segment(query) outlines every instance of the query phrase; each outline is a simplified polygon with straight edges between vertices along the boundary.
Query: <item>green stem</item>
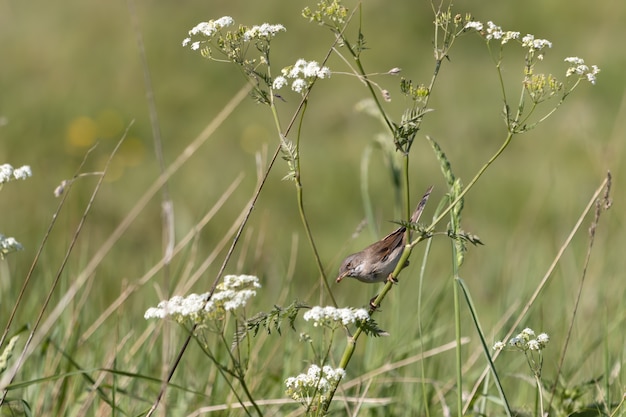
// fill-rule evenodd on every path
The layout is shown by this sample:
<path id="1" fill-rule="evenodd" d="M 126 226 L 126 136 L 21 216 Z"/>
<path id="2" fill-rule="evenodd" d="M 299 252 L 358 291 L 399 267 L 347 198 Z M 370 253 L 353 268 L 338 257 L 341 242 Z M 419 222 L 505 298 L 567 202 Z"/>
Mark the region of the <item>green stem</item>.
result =
<path id="1" fill-rule="evenodd" d="M 339 364 L 339 367 L 345 370 L 355 350 L 357 340 L 364 331 L 359 326 L 352 336 L 348 336 L 347 340 L 347 344 Z M 403 172 L 405 181 L 405 192 L 407 204 L 407 218 L 410 218 L 409 193 L 409 154 L 404 154 Z M 373 302 L 369 312 L 370 316 L 376 312 L 375 306 L 379 306 L 381 301 L 391 289 L 393 285 L 393 281 L 387 281 L 383 289 Z M 403 268 L 412 250 L 412 245 L 408 243 L 405 247 L 401 258 L 393 273 L 393 277 L 397 277 L 400 272 Z M 340 382 L 337 382 L 322 405 L 322 415 L 325 415 Z M 409 243 L 410 231 L 407 227 L 407 241 Z"/>
<path id="2" fill-rule="evenodd" d="M 407 153 L 403 155 L 403 163 L 404 184 L 404 188 L 405 214 L 404 219 L 411 219 L 410 187 L 409 172 L 409 154 Z M 406 228 L 405 233 L 405 242 L 410 242 L 410 236 L 411 230 L 408 228 Z"/>
<path id="3" fill-rule="evenodd" d="M 228 342 L 225 337 L 223 331 L 220 334 L 221 339 L 228 353 L 233 364 L 233 375 L 239 382 L 248 400 L 252 405 L 256 411 L 259 416 L 264 416 L 261 410 L 255 401 L 245 381 L 245 375 L 243 370 L 241 366 L 241 361 L 236 358 L 230 348 Z M 240 398 L 235 394 L 239 401 L 242 406 L 246 411 L 248 415 L 250 415 Z"/>
<path id="4" fill-rule="evenodd" d="M 301 180 L 300 156 L 299 149 L 302 125 L 307 105 L 307 100 L 305 99 L 301 108 L 297 135 L 296 136 L 296 156 L 294 160 L 294 180 L 296 188 L 297 203 L 300 217 L 304 227 L 306 236 L 313 252 L 316 265 L 320 274 L 320 278 L 325 289 L 333 305 L 337 307 L 338 305 L 331 291 L 327 276 L 324 270 L 321 259 L 314 240 L 305 211 L 304 206 L 303 186 Z M 270 106 L 276 127 L 278 132 L 282 132 L 280 122 L 273 99 Z"/>
<path id="5" fill-rule="evenodd" d="M 376 92 L 365 71 L 359 56 L 354 50 L 348 39 L 345 38 L 341 32 L 336 34 L 341 37 L 343 42 L 347 49 L 350 54 L 354 59 L 358 69 L 360 79 L 364 82 L 368 89 L 375 103 L 387 126 L 392 133 L 396 130 L 395 129 L 392 123 L 389 119 L 382 105 Z"/>
<path id="6" fill-rule="evenodd" d="M 540 416 L 544 416 L 544 408 L 542 390 L 541 384 L 538 373 L 535 373 L 535 380 L 537 385 L 538 395 L 539 405 L 539 409 L 540 413 L 538 415 Z"/>
<path id="7" fill-rule="evenodd" d="M 410 255 L 412 248 L 421 241 L 427 238 L 428 233 L 433 231 L 435 226 L 441 221 L 475 184 L 478 180 L 495 160 L 500 156 L 510 143 L 514 134 L 509 131 L 506 138 L 501 146 L 491 158 L 481 168 L 470 182 L 457 197 L 454 201 L 435 218 L 430 226 L 426 229 L 426 233 L 417 237 L 414 241 L 407 243 L 393 274 L 396 278 L 403 268 Z M 339 365 L 342 369 L 346 368 L 354 352 L 356 342 L 363 331 L 359 327 L 354 334 L 348 338 L 348 342 Z M 371 305 L 375 306 L 379 306 L 382 301 L 393 286 L 392 281 L 388 281 Z M 326 413 L 338 386 L 338 383 L 330 393 L 327 399 L 322 405 L 322 412 Z M 457 383 L 462 380 L 460 361 L 460 350 L 457 348 Z M 458 291 L 455 287 L 455 309 L 456 321 L 460 322 L 460 313 L 458 310 Z M 405 180 L 405 184 L 408 184 L 408 154 L 403 167 Z M 460 332 L 460 324 L 457 323 L 457 342 Z M 437 61 L 436 71 L 438 72 L 441 61 Z M 376 311 L 373 306 L 370 310 L 370 316 Z M 436 76 L 435 75 L 431 81 L 431 87 L 434 83 Z M 462 402 L 458 408 L 462 411 Z M 406 189 L 406 195 L 408 195 L 408 186 Z M 457 397 L 457 400 L 463 400 Z"/>
<path id="8" fill-rule="evenodd" d="M 300 117 L 296 139 L 296 154 L 297 156 L 295 160 L 295 181 L 297 193 L 297 199 L 299 212 L 306 234 L 308 241 L 314 254 L 314 258 L 320 275 L 320 279 L 334 307 L 337 307 L 338 305 L 333 295 L 317 248 L 315 243 L 305 211 L 304 206 L 303 188 L 301 180 L 300 153 L 300 141 L 303 121 L 308 102 L 306 99 L 300 115 Z M 322 294 L 320 292 L 320 305 L 323 305 Z"/>
<path id="9" fill-rule="evenodd" d="M 417 322 L 421 351 L 422 355 L 425 351 L 425 339 L 422 324 L 422 312 L 423 284 L 425 279 L 427 263 L 432 245 L 433 239 L 428 239 L 426 245 L 422 259 L 422 264 L 420 269 L 419 282 L 417 301 Z M 425 417 L 430 417 L 430 413 L 429 402 L 428 403 L 426 368 L 425 361 L 420 361 L 420 367 L 422 382 L 422 398 L 425 410 L 424 413 Z M 445 200 L 442 199 L 435 211 L 434 217 L 443 209 Z"/>
<path id="10" fill-rule="evenodd" d="M 308 241 L 314 254 L 314 256 L 322 284 L 326 291 L 330 299 L 333 306 L 337 307 L 338 305 L 333 295 L 329 284 L 328 279 L 323 267 L 318 250 L 314 241 L 304 208 L 303 197 L 303 189 L 301 184 L 298 179 L 296 183 L 298 207 L 302 223 L 303 223 Z"/>
<path id="11" fill-rule="evenodd" d="M 455 323 L 455 331 L 456 347 L 455 351 L 456 371 L 456 375 L 457 385 L 456 389 L 457 395 L 456 394 L 457 404 L 457 415 L 462 417 L 462 393 L 463 395 L 462 386 L 463 379 L 462 368 L 461 334 L 461 325 L 459 293 L 458 285 L 454 285 L 453 287 Z M 453 270 L 453 276 L 455 281 L 459 279 L 457 261 L 457 254 L 455 242 L 452 240 Z"/>
<path id="12" fill-rule="evenodd" d="M 249 416 L 251 415 L 243 400 L 235 388 L 232 382 L 227 375 L 229 375 L 241 382 L 241 381 L 237 374 L 221 364 L 217 358 L 210 349 L 206 341 L 201 341 L 194 333 L 193 335 L 194 328 L 190 329 L 191 335 L 205 355 L 212 361 L 218 371 L 224 379 L 229 388 L 241 406 L 245 413 Z M 252 397 L 247 390 L 248 399 L 255 405 L 260 417 L 262 414 L 252 399 Z M 221 332 L 220 334 L 223 343 L 224 343 L 228 346 Z M 227 349 L 232 359 L 232 355 L 227 347 Z M 245 384 L 241 385 L 245 387 Z"/>
<path id="13" fill-rule="evenodd" d="M 465 300 L 470 312 L 472 320 L 476 329 L 486 358 L 493 375 L 495 384 L 499 392 L 507 416 L 512 417 L 512 412 L 504 391 L 499 377 L 496 371 L 494 363 L 490 353 L 490 347 L 487 345 L 482 327 L 479 322 L 477 312 L 469 292 L 464 282 L 461 278 L 456 278 L 456 282 L 463 292 Z"/>
<path id="14" fill-rule="evenodd" d="M 386 123 L 395 140 L 396 134 L 396 129 L 394 125 L 389 119 L 364 69 L 359 57 L 342 33 L 338 33 L 347 49 L 354 58 L 360 74 Z M 403 169 L 406 219 L 409 219 L 411 214 L 409 178 L 409 151 L 412 143 L 412 139 L 403 151 L 404 160 Z M 417 237 L 412 243 L 410 239 L 410 230 L 406 228 L 407 238 L 405 247 L 392 276 L 397 277 L 408 259 L 414 245 L 427 238 L 427 233 Z M 418 114 L 423 113 L 427 108 L 428 102 L 443 61 L 451 44 L 445 44 L 446 48 L 436 55 L 435 68 L 429 86 L 429 92 Z M 359 327 L 352 336 L 348 336 L 348 341 L 340 362 L 339 367 L 345 370 L 354 352 L 357 341 L 363 331 Z M 393 286 L 393 282 L 389 279 L 382 290 L 373 302 L 369 312 L 371 316 Z M 321 409 L 321 415 L 325 415 L 338 387 L 339 381 L 330 392 L 327 398 L 323 403 Z M 464 191 L 457 200 L 452 204 L 438 217 L 429 230 L 449 212 L 452 207 L 463 197 Z M 505 145 L 493 159 L 503 150 Z M 420 118 L 417 123 L 422 123 Z M 488 164 L 494 161 L 489 160 Z"/>

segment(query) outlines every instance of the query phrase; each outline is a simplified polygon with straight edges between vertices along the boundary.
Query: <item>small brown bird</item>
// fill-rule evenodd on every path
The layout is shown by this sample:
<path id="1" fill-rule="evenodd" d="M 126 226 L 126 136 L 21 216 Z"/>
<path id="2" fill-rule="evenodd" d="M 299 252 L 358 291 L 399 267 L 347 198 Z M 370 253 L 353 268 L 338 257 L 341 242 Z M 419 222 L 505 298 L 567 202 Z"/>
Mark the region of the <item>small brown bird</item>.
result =
<path id="1" fill-rule="evenodd" d="M 350 255 L 344 259 L 339 270 L 339 275 L 335 281 L 339 282 L 345 277 L 352 277 L 362 282 L 369 283 L 383 282 L 388 279 L 396 267 L 406 244 L 405 234 L 406 228 L 402 226 L 380 240 L 372 244 L 361 251 Z M 417 206 L 410 219 L 411 223 L 417 223 L 424 209 L 433 187 L 431 185 Z"/>

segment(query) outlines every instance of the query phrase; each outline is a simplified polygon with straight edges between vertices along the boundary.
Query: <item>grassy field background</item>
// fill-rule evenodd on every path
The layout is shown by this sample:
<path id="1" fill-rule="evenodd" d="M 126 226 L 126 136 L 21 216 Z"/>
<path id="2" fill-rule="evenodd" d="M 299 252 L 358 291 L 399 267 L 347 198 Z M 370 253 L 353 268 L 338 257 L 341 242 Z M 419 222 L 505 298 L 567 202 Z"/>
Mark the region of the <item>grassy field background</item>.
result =
<path id="1" fill-rule="evenodd" d="M 275 68 L 292 64 L 298 58 L 321 60 L 333 41 L 329 33 L 299 17 L 305 2 L 137 2 L 132 13 L 127 2 L 34 1 L 0 3 L 0 118 L 0 163 L 32 166 L 33 177 L 26 182 L 6 184 L 0 193 L 0 233 L 17 238 L 26 248 L 0 262 L 0 325 L 5 323 L 58 204 L 52 190 L 75 173 L 89 148 L 98 143 L 87 159 L 82 172 L 100 171 L 130 121 L 135 120 L 94 204 L 46 313 L 45 318 L 158 175 L 145 87 L 133 23 L 143 38 L 167 165 L 174 161 L 245 83 L 234 66 L 206 61 L 180 44 L 197 22 L 230 14 L 239 24 L 283 23 L 288 30 L 272 43 Z M 471 292 L 491 342 L 504 336 L 509 308 L 516 314 L 532 294 L 608 169 L 613 173 L 613 207 L 601 219 L 562 375 L 563 384 L 572 388 L 603 375 L 616 399 L 624 392 L 623 358 L 626 309 L 623 171 L 626 109 L 624 102 L 626 51 L 624 47 L 626 8 L 621 2 L 484 2 L 472 0 L 455 3 L 455 11 L 554 42 L 547 54 L 544 71 L 563 74 L 565 56 L 579 56 L 602 69 L 596 86 L 582 85 L 550 119 L 536 129 L 519 137 L 466 197 L 463 229 L 478 235 L 486 245 L 470 249 L 461 273 Z M 168 185 L 174 205 L 177 240 L 188 233 L 240 174 L 245 175 L 236 190 L 189 247 L 174 259 L 169 276 L 161 273 L 135 290 L 98 328 L 91 327 L 113 302 L 162 258 L 160 200 L 155 196 L 108 253 L 55 324 L 18 373 L 16 383 L 84 369 L 113 368 L 159 379 L 186 336 L 180 329 L 143 320 L 143 311 L 170 296 L 180 282 L 206 258 L 226 235 L 253 192 L 256 181 L 255 154 L 272 153 L 278 143 L 268 108 L 245 99 L 208 140 L 173 176 Z M 342 258 L 391 231 L 399 214 L 380 149 L 372 149 L 368 183 L 377 221 L 378 236 L 366 227 L 356 239 L 350 237 L 364 217 L 361 169 L 362 155 L 382 129 L 379 122 L 354 109 L 367 92 L 355 78 L 337 74 L 314 89 L 303 129 L 301 156 L 306 210 L 326 271 L 333 278 Z M 478 36 L 462 37 L 442 70 L 424 127 L 413 148 L 411 177 L 414 200 L 431 184 L 436 187 L 425 215 L 429 219 L 446 185 L 424 134 L 432 135 L 445 150 L 457 175 L 467 182 L 500 145 L 506 133 L 500 114 L 502 106 L 494 66 Z M 298 299 L 313 306 L 319 302 L 318 274 L 299 219 L 293 183 L 281 180 L 288 168 L 281 160 L 275 166 L 226 273 L 257 274 L 264 286 L 248 308 L 250 315 Z M 376 320 L 391 336 L 361 340 L 347 374 L 351 378 L 455 340 L 449 240 L 436 237 L 427 268 L 421 314 L 416 311 L 421 248 L 415 251 L 396 291 L 392 291 Z M 363 27 L 369 50 L 362 55 L 367 72 L 382 72 L 400 66 L 403 76 L 427 83 L 432 73 L 432 11 L 429 2 L 364 2 Z M 573 309 L 588 243 L 588 216 L 523 324 L 552 336 L 552 346 L 545 352 L 544 379 L 553 381 Z M 97 180 L 86 176 L 77 181 L 60 213 L 9 334 L 33 324 Z M 349 394 L 392 399 L 390 405 L 361 409 L 361 415 L 424 415 L 422 369 L 438 388 L 455 382 L 452 349 L 427 360 L 380 375 L 368 390 Z M 298 331 L 269 336 L 250 364 L 250 383 L 256 398 L 285 398 L 283 380 L 304 370 L 308 359 L 297 332 L 313 330 L 301 323 Z M 194 392 L 170 387 L 163 415 L 202 415 L 200 407 L 235 402 L 223 381 L 197 348 L 185 355 L 173 382 Z M 38 415 L 108 415 L 112 412 L 103 397 L 91 400 L 91 381 L 75 375 L 36 383 L 10 393 L 29 402 Z M 515 407 L 529 411 L 533 389 L 522 356 L 507 353 L 497 362 Z M 155 399 L 160 384 L 141 378 L 119 378 L 119 405 L 130 415 L 142 414 Z M 463 349 L 468 390 L 485 366 L 473 327 L 465 311 L 463 334 L 471 339 Z M 340 306 L 364 306 L 377 288 L 348 280 L 331 286 Z M 398 92 L 398 77 L 375 78 L 395 96 L 388 109 L 397 119 L 405 104 Z M 226 253 L 222 249 L 191 291 L 207 292 Z M 278 107 L 286 121 L 298 103 L 293 95 Z M 285 415 L 297 405 L 269 408 L 266 415 Z M 88 374 L 113 384 L 112 374 L 95 370 Z M 333 57 L 328 64 L 333 71 L 347 71 L 342 62 Z M 439 416 L 443 405 L 432 400 L 430 411 Z M 521 67 L 510 65 L 503 73 L 514 76 Z M 418 338 L 417 319 L 429 338 Z M 591 386 L 586 401 L 594 400 L 597 387 Z M 335 355 L 340 356 L 343 339 L 338 336 Z"/>

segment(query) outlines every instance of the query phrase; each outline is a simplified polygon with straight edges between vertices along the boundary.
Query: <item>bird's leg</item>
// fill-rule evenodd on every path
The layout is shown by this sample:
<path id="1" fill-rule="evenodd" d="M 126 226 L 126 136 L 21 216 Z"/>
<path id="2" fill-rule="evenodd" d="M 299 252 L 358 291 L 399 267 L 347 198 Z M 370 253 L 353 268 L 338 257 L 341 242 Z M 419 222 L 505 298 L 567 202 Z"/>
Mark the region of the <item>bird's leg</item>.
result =
<path id="1" fill-rule="evenodd" d="M 378 296 L 378 294 L 372 298 L 369 302 L 370 311 L 370 315 L 374 312 L 379 310 L 379 308 L 380 306 L 375 304 L 375 301 Z"/>
<path id="2" fill-rule="evenodd" d="M 398 280 L 393 276 L 393 273 L 390 273 L 386 280 L 387 281 L 392 283 L 393 284 L 398 284 Z"/>

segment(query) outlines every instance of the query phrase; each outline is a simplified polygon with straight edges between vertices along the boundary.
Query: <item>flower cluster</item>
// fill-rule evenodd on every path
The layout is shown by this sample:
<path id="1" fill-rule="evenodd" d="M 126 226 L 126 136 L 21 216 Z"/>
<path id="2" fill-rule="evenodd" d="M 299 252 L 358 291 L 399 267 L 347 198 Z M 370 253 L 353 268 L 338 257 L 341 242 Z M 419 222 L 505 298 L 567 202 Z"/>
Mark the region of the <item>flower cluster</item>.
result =
<path id="1" fill-rule="evenodd" d="M 525 328 L 524 330 L 507 342 L 509 346 L 524 352 L 529 351 L 540 351 L 545 348 L 549 341 L 549 336 L 545 333 L 538 334 L 535 338 L 535 332 L 529 328 Z M 507 345 L 504 341 L 499 341 L 494 344 L 493 349 L 498 351 L 504 349 Z"/>
<path id="2" fill-rule="evenodd" d="M 261 26 L 256 25 L 251 28 L 246 30 L 243 35 L 243 39 L 246 41 L 250 41 L 254 39 L 262 39 L 269 40 L 273 38 L 277 33 L 286 31 L 285 27 L 280 24 L 276 24 L 272 25 L 264 22 Z"/>
<path id="3" fill-rule="evenodd" d="M 553 44 L 549 41 L 544 39 L 535 39 L 532 34 L 528 34 L 522 38 L 522 46 L 530 49 L 537 50 L 541 50 L 545 48 L 551 48 Z"/>
<path id="4" fill-rule="evenodd" d="M 512 40 L 516 40 L 522 47 L 526 49 L 523 86 L 533 103 L 537 104 L 559 94 L 566 97 L 578 84 L 581 79 L 587 79 L 591 84 L 595 84 L 599 68 L 594 65 L 590 67 L 584 64 L 584 60 L 577 57 L 571 57 L 564 59 L 570 66 L 566 72 L 566 78 L 578 74 L 578 78 L 574 83 L 566 85 L 551 74 L 535 73 L 534 67 L 537 62 L 544 60 L 544 50 L 552 47 L 552 42 L 545 39 L 537 39 L 533 34 L 527 34 L 520 39 L 520 32 L 506 31 L 489 20 L 485 26 L 482 22 L 470 20 L 463 25 L 463 31 L 477 31 L 488 43 L 493 40 L 499 40 L 502 46 Z"/>
<path id="5" fill-rule="evenodd" d="M 566 72 L 566 77 L 569 77 L 575 74 L 581 77 L 585 77 L 591 84 L 595 85 L 596 81 L 596 75 L 601 71 L 596 65 L 592 65 L 591 68 L 585 64 L 583 59 L 576 57 L 567 57 L 564 61 L 571 65 Z"/>
<path id="6" fill-rule="evenodd" d="M 500 40 L 501 44 L 505 44 L 514 39 L 518 39 L 520 35 L 520 32 L 508 31 L 503 31 L 501 27 L 496 25 L 492 21 L 488 21 L 484 33 L 485 39 L 490 40 Z M 470 21 L 465 26 L 466 29 L 474 29 L 480 32 L 483 32 L 483 23 L 475 21 Z"/>
<path id="7" fill-rule="evenodd" d="M 162 301 L 155 307 L 149 308 L 144 315 L 144 319 L 157 318 L 163 319 L 171 318 L 180 323 L 190 322 L 197 324 L 209 319 L 220 318 L 228 311 L 232 311 L 245 306 L 248 300 L 257 294 L 255 289 L 261 287 L 256 276 L 244 275 L 227 275 L 221 284 L 217 285 L 217 290 L 207 303 L 209 293 L 199 294 L 192 294 L 186 297 L 174 296 L 170 300 Z"/>
<path id="8" fill-rule="evenodd" d="M 234 25 L 234 19 L 229 16 L 224 16 L 218 19 L 200 23 L 188 31 L 189 36 L 184 39 L 182 43 L 183 47 L 189 46 L 194 51 L 199 50 L 203 56 L 213 59 L 213 48 L 221 53 L 231 62 L 248 67 L 248 71 L 254 72 L 256 60 L 246 58 L 249 44 L 253 42 L 255 46 L 262 54 L 262 62 L 268 63 L 269 45 L 271 40 L 280 32 L 287 31 L 282 24 L 270 24 L 266 23 L 249 27 L 241 25 L 236 30 L 222 30 Z"/>
<path id="9" fill-rule="evenodd" d="M 543 361 L 543 350 L 549 342 L 549 337 L 546 333 L 542 333 L 536 336 L 534 331 L 529 328 L 525 328 L 524 330 L 514 337 L 509 340 L 508 346 L 515 350 L 522 352 L 525 356 L 528 365 L 531 371 L 537 379 L 541 377 Z M 504 341 L 499 341 L 494 344 L 493 349 L 499 351 L 504 349 L 507 345 Z"/>
<path id="10" fill-rule="evenodd" d="M 11 237 L 6 237 L 2 234 L 0 234 L 0 259 L 4 259 L 7 254 L 18 251 L 23 249 L 23 247 L 15 238 Z"/>
<path id="11" fill-rule="evenodd" d="M 241 66 L 243 72 L 254 85 L 252 96 L 260 103 L 269 105 L 273 101 L 270 92 L 271 77 L 269 69 L 271 40 L 281 32 L 285 32 L 286 28 L 281 24 L 273 24 L 265 23 L 249 27 L 241 25 L 234 29 L 228 28 L 235 23 L 232 17 L 226 16 L 198 24 L 188 32 L 189 36 L 183 40 L 182 45 L 200 53 L 203 57 L 220 62 L 229 62 Z M 257 56 L 252 56 L 254 49 L 261 54 Z"/>
<path id="12" fill-rule="evenodd" d="M 309 321 L 313 321 L 314 327 L 324 326 L 332 328 L 335 328 L 340 325 L 347 325 L 358 322 L 365 322 L 369 320 L 369 315 L 366 309 L 342 308 L 336 308 L 332 306 L 320 307 L 322 306 L 316 306 L 307 311 L 303 316 L 304 320 Z"/>
<path id="13" fill-rule="evenodd" d="M 30 166 L 25 165 L 19 168 L 15 169 L 9 164 L 0 165 L 0 185 L 8 182 L 14 180 L 23 180 L 28 178 L 32 176 L 32 172 Z"/>
<path id="14" fill-rule="evenodd" d="M 208 22 L 201 22 L 189 31 L 189 37 L 184 39 L 182 43 L 183 47 L 184 47 L 190 44 L 191 50 L 196 50 L 200 49 L 201 44 L 208 41 L 198 41 L 192 42 L 192 37 L 195 36 L 200 35 L 210 40 L 222 29 L 233 25 L 234 21 L 232 17 L 228 16 L 224 16 L 216 20 L 211 20 Z"/>
<path id="15" fill-rule="evenodd" d="M 341 379 L 345 377 L 345 371 L 341 368 L 334 369 L 326 364 L 322 369 L 318 365 L 312 364 L 306 372 L 295 377 L 290 377 L 285 380 L 286 394 L 295 400 L 300 402 L 307 407 L 312 405 L 315 400 L 320 404 L 325 401 L 329 392 L 338 384 Z"/>
<path id="16" fill-rule="evenodd" d="M 322 79 L 330 77 L 331 73 L 328 67 L 322 67 L 315 61 L 307 61 L 303 59 L 299 59 L 293 66 L 286 67 L 281 70 L 282 75 L 275 78 L 272 86 L 274 90 L 278 90 L 288 84 L 288 79 L 292 79 L 291 89 L 297 93 L 304 94 L 313 81 L 319 78 Z"/>
<path id="17" fill-rule="evenodd" d="M 526 76 L 524 80 L 524 88 L 534 103 L 539 103 L 554 96 L 563 89 L 563 83 L 556 79 L 552 74 L 546 75 L 542 73 L 536 74 L 531 73 Z"/>
<path id="18" fill-rule="evenodd" d="M 488 41 L 495 40 L 499 40 L 501 44 L 505 44 L 512 40 L 518 40 L 520 36 L 520 32 L 514 31 L 504 31 L 501 27 L 496 25 L 492 21 L 488 21 L 486 25 L 479 21 L 469 21 L 464 25 L 464 30 L 474 30 L 478 32 Z M 541 50 L 546 47 L 551 48 L 553 44 L 549 41 L 544 39 L 535 39 L 532 34 L 527 34 L 520 40 L 523 47 L 533 50 Z"/>
<path id="19" fill-rule="evenodd" d="M 0 190 L 5 183 L 16 180 L 24 180 L 32 176 L 31 167 L 26 165 L 15 169 L 11 164 L 2 164 L 0 167 Z M 7 237 L 0 233 L 0 259 L 4 259 L 7 254 L 23 249 L 23 247 L 14 237 Z"/>

